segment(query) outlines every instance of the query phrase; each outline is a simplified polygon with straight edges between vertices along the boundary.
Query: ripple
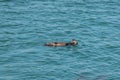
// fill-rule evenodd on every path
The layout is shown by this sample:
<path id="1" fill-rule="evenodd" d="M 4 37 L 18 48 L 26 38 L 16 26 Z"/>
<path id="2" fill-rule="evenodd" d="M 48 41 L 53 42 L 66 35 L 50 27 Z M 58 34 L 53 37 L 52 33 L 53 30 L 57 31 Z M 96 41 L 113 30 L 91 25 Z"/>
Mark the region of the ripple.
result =
<path id="1" fill-rule="evenodd" d="M 120 57 L 119 53 L 120 51 L 119 46 L 120 48 L 119 34 L 120 30 L 119 25 L 119 2 L 116 0 L 102 0 L 104 1 L 98 0 L 87 1 L 79 0 L 65 0 L 67 1 L 61 0 L 60 1 L 54 0 L 40 0 L 42 1 L 37 0 L 25 1 L 5 0 L 1 0 L 0 10 L 1 14 L 0 15 L 0 48 L 0 79 L 5 80 L 19 80 L 23 79 L 30 80 L 35 80 L 39 79 L 44 80 L 76 80 L 80 79 L 87 80 L 119 80 L 119 66 Z M 49 47 L 43 46 L 44 43 L 56 41 L 70 42 L 73 39 L 77 39 L 79 43 L 77 46 L 59 47 Z"/>

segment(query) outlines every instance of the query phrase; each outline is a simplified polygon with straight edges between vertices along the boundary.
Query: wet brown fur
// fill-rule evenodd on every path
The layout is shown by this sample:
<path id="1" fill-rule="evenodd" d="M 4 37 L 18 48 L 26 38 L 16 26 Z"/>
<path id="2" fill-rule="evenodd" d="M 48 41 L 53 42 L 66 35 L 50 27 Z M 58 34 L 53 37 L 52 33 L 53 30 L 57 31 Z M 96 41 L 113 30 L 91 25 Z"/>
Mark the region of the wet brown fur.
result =
<path id="1" fill-rule="evenodd" d="M 77 40 L 73 39 L 72 42 L 66 42 L 68 43 L 64 42 L 53 42 L 45 44 L 43 45 L 48 46 L 74 46 L 78 44 Z"/>

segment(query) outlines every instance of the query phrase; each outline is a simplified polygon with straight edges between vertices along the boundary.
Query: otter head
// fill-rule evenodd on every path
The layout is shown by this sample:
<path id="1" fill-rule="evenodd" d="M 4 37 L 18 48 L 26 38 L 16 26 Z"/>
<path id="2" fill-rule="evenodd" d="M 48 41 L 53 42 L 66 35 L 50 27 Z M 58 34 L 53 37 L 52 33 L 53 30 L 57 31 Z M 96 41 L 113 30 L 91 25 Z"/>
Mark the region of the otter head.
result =
<path id="1" fill-rule="evenodd" d="M 78 43 L 78 41 L 74 39 L 72 39 L 72 41 L 73 45 L 77 45 Z"/>

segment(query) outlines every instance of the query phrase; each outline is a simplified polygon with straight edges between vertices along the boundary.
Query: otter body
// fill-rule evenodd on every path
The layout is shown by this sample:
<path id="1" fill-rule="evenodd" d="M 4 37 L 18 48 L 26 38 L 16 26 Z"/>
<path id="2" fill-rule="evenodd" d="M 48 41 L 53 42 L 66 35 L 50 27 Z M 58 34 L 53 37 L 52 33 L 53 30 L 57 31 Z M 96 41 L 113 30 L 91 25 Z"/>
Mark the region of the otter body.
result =
<path id="1" fill-rule="evenodd" d="M 78 44 L 77 40 L 73 39 L 72 42 L 53 42 L 45 44 L 43 45 L 48 46 L 74 46 Z"/>

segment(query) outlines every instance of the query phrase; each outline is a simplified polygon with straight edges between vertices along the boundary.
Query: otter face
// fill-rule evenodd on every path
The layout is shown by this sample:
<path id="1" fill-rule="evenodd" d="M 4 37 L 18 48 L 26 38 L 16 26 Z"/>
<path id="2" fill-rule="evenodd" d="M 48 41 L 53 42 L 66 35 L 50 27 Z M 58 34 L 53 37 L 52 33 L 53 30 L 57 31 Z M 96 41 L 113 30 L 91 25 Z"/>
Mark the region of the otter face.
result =
<path id="1" fill-rule="evenodd" d="M 78 43 L 78 41 L 74 39 L 72 41 L 73 45 L 77 45 Z"/>

